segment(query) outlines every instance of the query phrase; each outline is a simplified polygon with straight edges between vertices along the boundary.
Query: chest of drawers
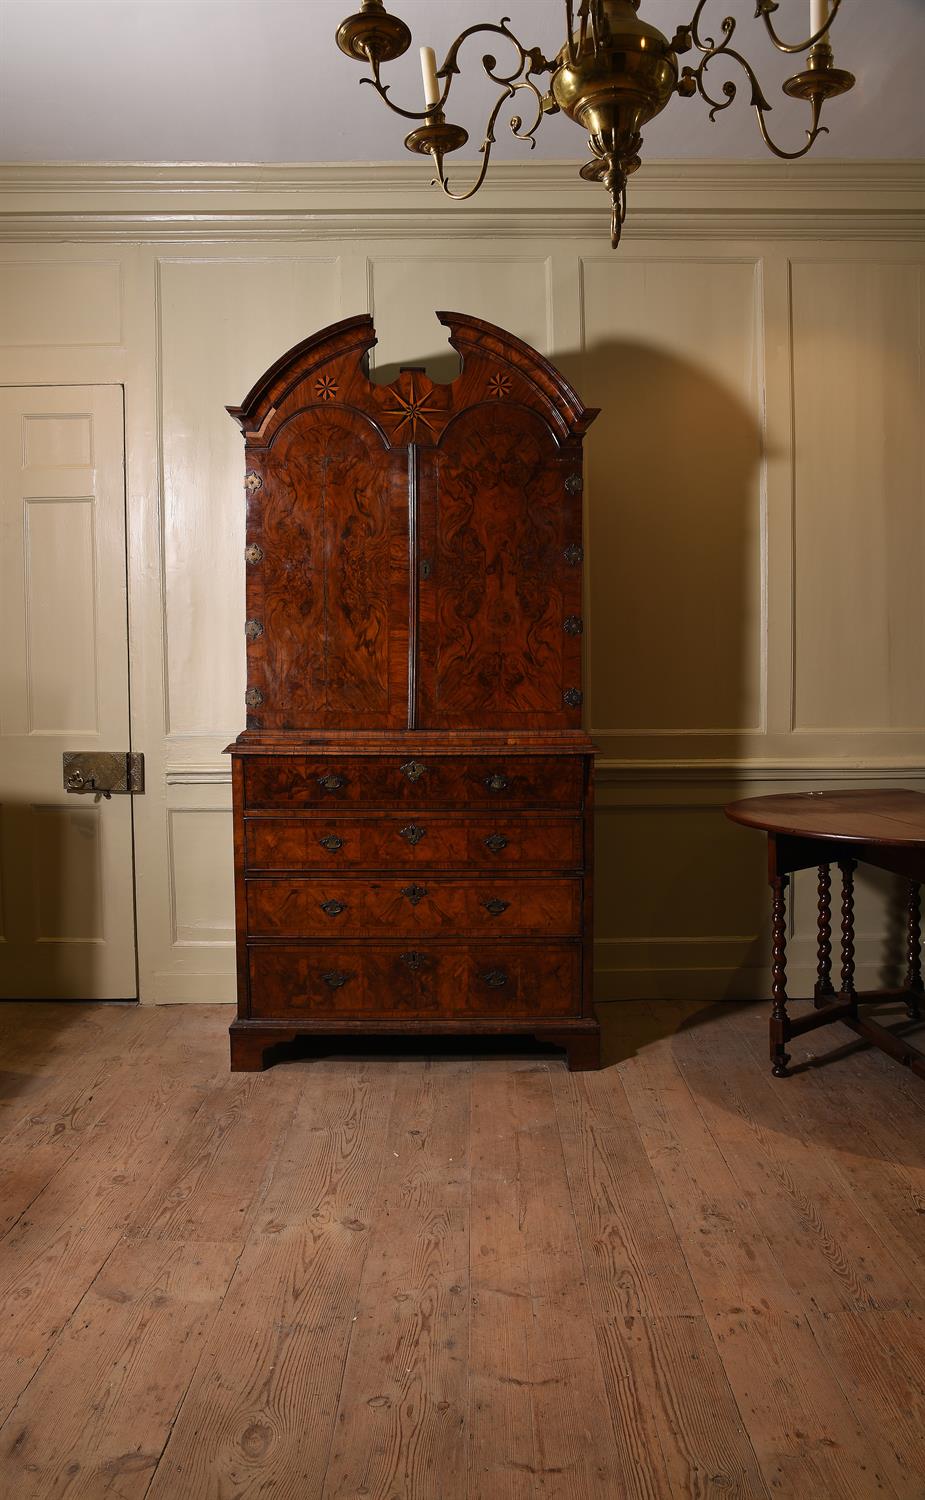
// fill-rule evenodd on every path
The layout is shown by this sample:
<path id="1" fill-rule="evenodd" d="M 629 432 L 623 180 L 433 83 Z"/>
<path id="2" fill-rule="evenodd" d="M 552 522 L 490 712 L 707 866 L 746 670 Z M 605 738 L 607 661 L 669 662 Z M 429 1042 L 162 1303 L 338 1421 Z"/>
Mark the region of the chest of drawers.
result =
<path id="1" fill-rule="evenodd" d="M 268 1047 L 307 1031 L 490 1030 L 539 1034 L 566 1047 L 573 1067 L 595 1062 L 597 1035 L 587 993 L 590 922 L 591 757 L 585 752 L 520 754 L 506 746 L 455 756 L 386 741 L 378 754 L 271 755 L 234 750 L 240 1008 L 232 1034 L 233 1066 L 261 1066 Z"/>
<path id="2" fill-rule="evenodd" d="M 247 725 L 232 747 L 239 1013 L 230 1031 L 233 1068 L 262 1068 L 276 1045 L 310 1032 L 530 1032 L 565 1046 L 572 1067 L 597 1066 L 599 1031 L 591 1007 L 591 743 L 582 730 L 582 438 L 594 414 L 542 356 L 502 329 L 462 314 L 439 313 L 464 364 L 457 380 L 443 386 L 408 368 L 389 387 L 370 381 L 366 359 L 376 337 L 369 317 L 350 318 L 304 341 L 267 371 L 234 415 L 245 435 Z"/>

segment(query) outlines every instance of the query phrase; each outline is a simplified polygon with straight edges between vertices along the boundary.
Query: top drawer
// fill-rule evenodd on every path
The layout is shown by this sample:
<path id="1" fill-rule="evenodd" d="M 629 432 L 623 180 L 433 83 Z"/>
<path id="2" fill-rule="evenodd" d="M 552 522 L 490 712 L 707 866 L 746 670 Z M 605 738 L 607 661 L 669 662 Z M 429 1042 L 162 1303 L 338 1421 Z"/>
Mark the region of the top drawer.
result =
<path id="1" fill-rule="evenodd" d="M 381 756 L 307 757 L 290 756 L 246 758 L 244 766 L 245 805 L 252 810 L 297 807 L 323 808 L 342 803 L 355 806 L 436 808 L 579 807 L 582 800 L 583 757 L 579 756 L 505 756 L 502 752 L 496 756 L 422 757 Z"/>

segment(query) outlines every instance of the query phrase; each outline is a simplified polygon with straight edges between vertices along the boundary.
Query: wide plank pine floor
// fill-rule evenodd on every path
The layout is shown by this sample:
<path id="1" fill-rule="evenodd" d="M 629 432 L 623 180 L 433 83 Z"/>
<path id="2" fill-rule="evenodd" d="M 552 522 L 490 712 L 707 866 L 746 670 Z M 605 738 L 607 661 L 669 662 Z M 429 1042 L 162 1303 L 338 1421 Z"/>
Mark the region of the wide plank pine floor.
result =
<path id="1" fill-rule="evenodd" d="M 925 1086 L 838 1027 L 794 1044 L 794 1060 L 816 1059 L 788 1081 L 768 1076 L 764 1007 L 640 1002 L 602 1007 L 608 1068 L 571 1076 L 553 1055 L 507 1056 L 483 1048 L 428 1056 L 424 1044 L 376 1057 L 359 1052 L 288 1062 L 262 1074 L 229 1074 L 226 1007 L 12 1004 L 0 1007 L 0 1308 L 0 1495 L 15 1500 L 105 1496 L 128 1500 L 355 1500 L 660 1500 L 704 1496 L 858 1500 L 925 1495 Z"/>

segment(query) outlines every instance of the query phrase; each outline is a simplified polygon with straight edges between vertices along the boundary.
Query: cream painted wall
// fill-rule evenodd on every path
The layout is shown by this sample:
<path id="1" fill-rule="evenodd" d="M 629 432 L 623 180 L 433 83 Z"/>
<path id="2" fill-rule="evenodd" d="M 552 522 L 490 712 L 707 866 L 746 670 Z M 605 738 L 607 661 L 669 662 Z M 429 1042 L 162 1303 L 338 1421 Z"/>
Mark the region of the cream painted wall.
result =
<path id="1" fill-rule="evenodd" d="M 364 168 L 0 168 L 0 383 L 123 383 L 126 395 L 133 735 L 148 760 L 148 793 L 135 802 L 141 990 L 147 1002 L 233 998 L 230 784 L 222 749 L 243 724 L 243 499 L 241 438 L 224 411 L 282 351 L 324 323 L 369 308 L 379 331 L 376 372 L 425 361 L 436 378 L 450 378 L 455 364 L 432 310 L 452 307 L 500 322 L 550 355 L 603 414 L 587 440 L 588 724 L 599 746 L 597 997 L 759 994 L 767 989 L 768 919 L 761 840 L 722 818 L 729 798 L 795 788 L 925 784 L 922 375 L 923 173 L 920 163 L 792 168 L 715 164 L 643 172 L 623 249 L 610 253 L 599 206 L 565 168 L 504 168 L 471 208 L 455 211 L 423 190 L 418 168 L 383 167 L 371 189 Z M 899 954 L 889 881 L 862 878 L 858 907 L 861 980 L 875 983 Z M 790 967 L 796 986 L 808 984 L 813 965 L 814 894 L 809 877 L 798 882 Z"/>

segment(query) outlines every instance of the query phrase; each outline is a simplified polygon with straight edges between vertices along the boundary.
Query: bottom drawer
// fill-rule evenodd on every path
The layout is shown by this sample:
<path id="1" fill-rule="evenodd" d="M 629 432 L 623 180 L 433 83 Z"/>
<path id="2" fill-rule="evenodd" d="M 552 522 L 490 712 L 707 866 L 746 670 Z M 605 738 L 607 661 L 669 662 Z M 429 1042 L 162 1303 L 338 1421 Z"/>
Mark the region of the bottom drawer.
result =
<path id="1" fill-rule="evenodd" d="M 252 1017 L 269 1019 L 355 1017 L 409 1019 L 419 1017 L 507 1017 L 518 1020 L 540 1017 L 572 1017 L 580 1015 L 581 947 L 576 943 L 544 944 L 454 944 L 384 945 L 319 943 L 308 946 L 253 945 L 248 949 Z"/>

